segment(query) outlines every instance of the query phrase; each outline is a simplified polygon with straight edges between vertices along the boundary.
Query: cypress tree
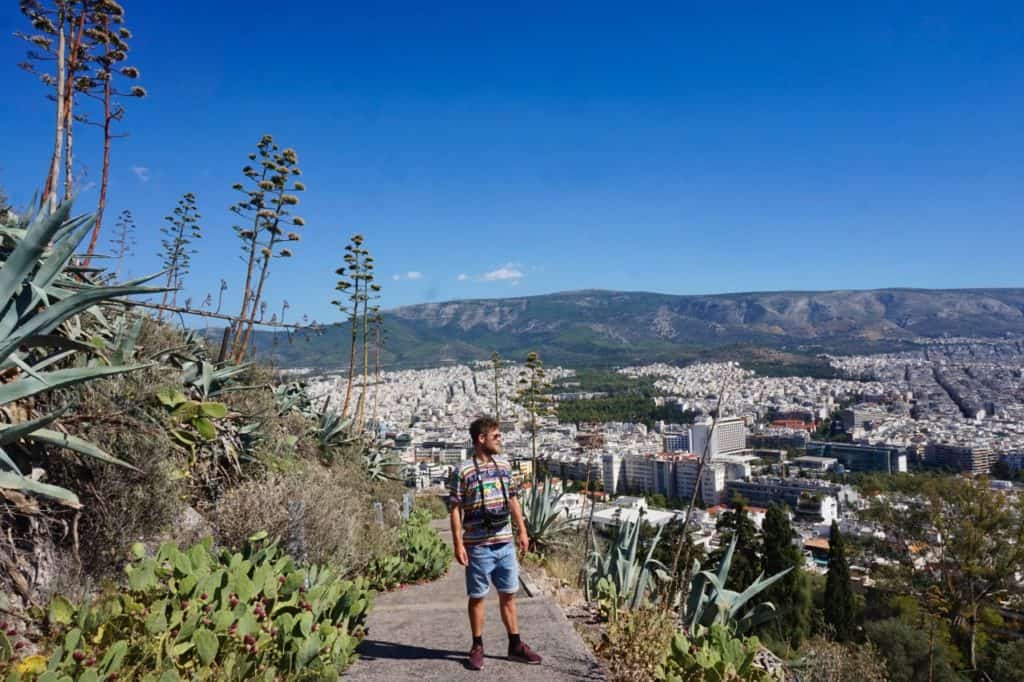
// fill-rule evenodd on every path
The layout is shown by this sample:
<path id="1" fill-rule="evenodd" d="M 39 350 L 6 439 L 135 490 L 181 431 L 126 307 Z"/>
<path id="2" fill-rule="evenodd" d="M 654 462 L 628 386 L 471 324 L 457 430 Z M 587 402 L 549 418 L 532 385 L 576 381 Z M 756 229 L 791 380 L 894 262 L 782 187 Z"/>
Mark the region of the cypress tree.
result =
<path id="1" fill-rule="evenodd" d="M 761 538 L 753 521 L 747 513 L 745 501 L 738 498 L 733 501 L 733 509 L 721 514 L 716 524 L 716 530 L 721 534 L 720 548 L 710 556 L 716 565 L 720 563 L 734 535 L 737 540 L 726 584 L 727 589 L 741 592 L 756 581 L 761 571 Z"/>
<path id="2" fill-rule="evenodd" d="M 854 600 L 845 550 L 845 544 L 836 522 L 833 520 L 830 533 L 827 577 L 824 602 L 825 621 L 834 629 L 836 639 L 841 642 L 850 640 L 853 635 L 855 624 Z"/>
<path id="3" fill-rule="evenodd" d="M 765 626 L 765 631 L 778 641 L 788 641 L 793 647 L 799 647 L 804 638 L 809 634 L 810 622 L 810 591 L 807 577 L 803 570 L 803 556 L 793 541 L 795 535 L 785 506 L 773 504 L 767 510 L 763 528 L 765 550 L 764 555 L 764 574 L 770 576 L 791 569 L 784 577 L 765 591 L 765 599 L 776 606 L 778 617 Z"/>

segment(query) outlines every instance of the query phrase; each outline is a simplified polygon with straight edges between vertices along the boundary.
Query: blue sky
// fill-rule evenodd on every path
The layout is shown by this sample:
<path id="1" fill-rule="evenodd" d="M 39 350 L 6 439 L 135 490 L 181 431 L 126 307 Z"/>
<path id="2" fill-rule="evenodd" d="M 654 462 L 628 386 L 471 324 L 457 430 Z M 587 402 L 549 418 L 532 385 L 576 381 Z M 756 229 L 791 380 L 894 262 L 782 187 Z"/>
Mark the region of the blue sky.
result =
<path id="1" fill-rule="evenodd" d="M 157 269 L 160 220 L 188 190 L 197 193 L 206 234 L 187 286 L 196 302 L 227 278 L 231 305 L 240 296 L 242 269 L 229 211 L 245 157 L 264 132 L 297 150 L 308 189 L 297 211 L 307 222 L 293 261 L 275 261 L 269 294 L 272 310 L 283 300 L 320 321 L 337 318 L 328 304 L 347 236 L 361 231 L 377 259 L 386 306 L 459 298 L 517 296 L 591 287 L 685 293 L 792 289 L 1019 286 L 1024 227 L 1024 9 L 1019 3 L 783 3 L 777 8 L 761 3 L 308 3 L 293 6 L 260 0 L 191 4 L 125 0 L 135 63 L 151 96 L 128 103 L 127 138 L 114 143 L 108 227 L 121 208 L 131 208 L 139 224 L 139 253 L 128 266 L 133 275 Z M 10 34 L 25 27 L 14 3 L 5 3 L 0 13 L 0 129 L 6 132 L 0 163 L 0 185 L 20 203 L 41 186 L 51 139 L 52 112 L 40 86 L 16 68 L 25 46 Z M 80 173 L 89 184 L 100 177 L 98 135 L 81 130 L 76 141 Z M 83 189 L 78 207 L 94 206 L 96 189 Z"/>

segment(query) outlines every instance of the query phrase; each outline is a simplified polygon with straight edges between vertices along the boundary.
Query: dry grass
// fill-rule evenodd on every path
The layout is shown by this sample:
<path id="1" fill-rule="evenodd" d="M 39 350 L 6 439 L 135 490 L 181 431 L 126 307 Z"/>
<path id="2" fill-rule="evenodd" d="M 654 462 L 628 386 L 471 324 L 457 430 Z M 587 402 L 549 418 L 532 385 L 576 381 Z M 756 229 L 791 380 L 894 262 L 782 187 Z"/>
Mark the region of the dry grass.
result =
<path id="1" fill-rule="evenodd" d="M 443 497 L 436 494 L 429 493 L 425 494 L 418 494 L 415 499 L 415 508 L 419 510 L 423 510 L 429 513 L 433 519 L 437 519 L 446 518 L 449 514 L 448 509 Z"/>
<path id="2" fill-rule="evenodd" d="M 311 464 L 287 473 L 273 473 L 263 480 L 249 481 L 225 493 L 214 510 L 213 519 L 219 541 L 230 547 L 238 547 L 253 533 L 263 530 L 280 539 L 283 546 L 298 557 L 319 563 L 330 563 L 344 573 L 355 573 L 364 568 L 372 559 L 393 549 L 393 535 L 377 525 L 372 505 L 377 492 L 359 469 L 351 465 L 339 464 L 329 467 Z M 396 504 L 384 504 L 386 528 L 396 523 Z"/>
<path id="3" fill-rule="evenodd" d="M 609 679 L 618 682 L 644 682 L 654 679 L 657 666 L 662 660 L 669 647 L 675 628 L 672 617 L 655 608 L 646 608 L 621 613 L 616 621 L 608 623 L 596 652 L 605 660 L 609 673 Z"/>
<path id="4" fill-rule="evenodd" d="M 559 581 L 562 586 L 579 586 L 580 572 L 584 562 L 584 546 L 581 538 L 581 542 L 573 542 L 568 545 L 546 555 L 543 564 L 546 571 L 551 578 Z"/>

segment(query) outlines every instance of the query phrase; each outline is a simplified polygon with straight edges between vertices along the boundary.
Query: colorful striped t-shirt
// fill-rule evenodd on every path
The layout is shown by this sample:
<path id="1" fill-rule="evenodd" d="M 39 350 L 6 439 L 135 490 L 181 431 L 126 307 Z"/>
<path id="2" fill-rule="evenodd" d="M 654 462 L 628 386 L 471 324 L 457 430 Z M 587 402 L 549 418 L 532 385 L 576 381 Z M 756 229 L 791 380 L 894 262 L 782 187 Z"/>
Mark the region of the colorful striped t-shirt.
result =
<path id="1" fill-rule="evenodd" d="M 463 511 L 463 542 L 465 546 L 505 543 L 513 540 L 511 521 L 499 529 L 491 530 L 484 527 L 483 509 L 485 504 L 487 508 L 493 511 L 507 511 L 505 496 L 502 491 L 503 486 L 509 500 L 519 494 L 512 480 L 511 467 L 506 457 L 495 456 L 492 463 L 478 461 L 476 467 L 472 458 L 462 462 L 453 470 L 449 484 L 449 501 L 451 505 L 460 504 Z M 478 468 L 485 498 L 481 499 L 477 474 Z"/>

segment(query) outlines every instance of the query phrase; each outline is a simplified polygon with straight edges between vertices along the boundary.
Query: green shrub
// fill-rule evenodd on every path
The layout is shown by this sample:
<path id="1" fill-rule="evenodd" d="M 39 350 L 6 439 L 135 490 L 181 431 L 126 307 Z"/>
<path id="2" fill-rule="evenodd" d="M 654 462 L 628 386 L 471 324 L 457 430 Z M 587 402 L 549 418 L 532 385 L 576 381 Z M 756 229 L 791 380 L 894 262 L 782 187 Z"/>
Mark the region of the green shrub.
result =
<path id="1" fill-rule="evenodd" d="M 727 626 L 717 623 L 708 628 L 699 627 L 699 632 L 688 637 L 680 631 L 675 634 L 664 660 L 658 668 L 657 679 L 667 682 L 720 682 L 746 680 L 758 682 L 767 682 L 780 679 L 755 665 L 755 656 L 762 649 L 757 637 L 741 638 L 734 635 Z"/>
<path id="2" fill-rule="evenodd" d="M 51 600 L 47 619 L 49 654 L 42 680 L 103 679 L 114 673 L 119 679 L 174 680 L 182 677 L 220 680 L 287 679 L 335 680 L 354 658 L 373 598 L 365 580 L 342 581 L 330 570 L 313 565 L 299 566 L 273 543 L 265 542 L 265 533 L 254 536 L 244 552 L 212 551 L 210 539 L 182 551 L 173 543 L 162 544 L 155 557 L 144 557 L 141 545 L 135 547 L 137 559 L 126 568 L 129 586 L 123 590 L 110 589 L 96 598 L 77 607 L 60 595 Z"/>
<path id="3" fill-rule="evenodd" d="M 434 580 L 445 573 L 453 557 L 453 551 L 441 538 L 437 531 L 430 526 L 430 514 L 424 511 L 414 511 L 398 532 L 398 553 L 380 557 L 370 564 L 367 574 L 371 584 L 375 589 L 387 590 L 402 584 Z"/>

